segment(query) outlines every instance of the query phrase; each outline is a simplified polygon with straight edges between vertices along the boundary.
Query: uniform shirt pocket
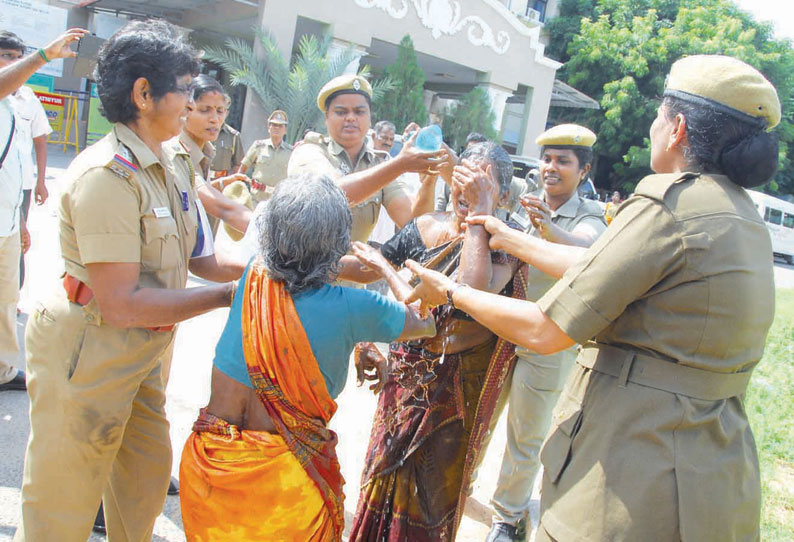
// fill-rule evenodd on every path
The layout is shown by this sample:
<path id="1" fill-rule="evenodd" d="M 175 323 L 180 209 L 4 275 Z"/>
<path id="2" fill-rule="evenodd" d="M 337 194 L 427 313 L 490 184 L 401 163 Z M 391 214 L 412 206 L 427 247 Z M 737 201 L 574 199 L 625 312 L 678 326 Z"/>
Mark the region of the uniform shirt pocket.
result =
<path id="1" fill-rule="evenodd" d="M 553 414 L 552 428 L 540 452 L 540 460 L 544 467 L 544 471 L 552 483 L 557 483 L 571 460 L 573 441 L 581 426 L 583 414 L 582 406 L 568 397 L 563 396 Z"/>
<path id="2" fill-rule="evenodd" d="M 179 237 L 176 223 L 173 217 L 144 216 L 141 220 L 143 235 L 143 245 L 141 251 L 141 265 L 144 270 L 155 271 L 172 268 L 178 265 L 179 259 Z"/>

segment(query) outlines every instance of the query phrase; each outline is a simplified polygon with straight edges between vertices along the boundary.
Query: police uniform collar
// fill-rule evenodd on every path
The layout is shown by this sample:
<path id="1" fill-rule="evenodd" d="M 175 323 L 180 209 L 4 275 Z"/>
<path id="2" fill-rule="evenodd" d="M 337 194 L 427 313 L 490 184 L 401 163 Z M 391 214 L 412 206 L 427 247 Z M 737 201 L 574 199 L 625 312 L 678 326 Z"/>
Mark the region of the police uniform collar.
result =
<path id="1" fill-rule="evenodd" d="M 215 157 L 215 146 L 210 142 L 206 142 L 202 149 L 198 145 L 184 129 L 179 136 L 179 141 L 192 157 L 196 157 L 199 161 L 204 158 L 210 161 Z"/>
<path id="2" fill-rule="evenodd" d="M 559 216 L 563 216 L 569 218 L 575 218 L 579 207 L 581 203 L 581 199 L 578 194 L 578 191 L 574 191 L 571 197 L 555 211 L 552 211 L 552 217 Z M 544 193 L 544 201 L 546 199 Z"/>
<path id="3" fill-rule="evenodd" d="M 345 150 L 342 146 L 330 137 L 329 138 L 329 149 L 331 153 L 338 156 L 342 154 Z M 365 140 L 362 146 L 362 149 L 356 157 L 350 157 L 356 162 L 365 154 L 369 155 L 371 159 L 374 155 L 374 150 L 367 145 Z"/>
<path id="4" fill-rule="evenodd" d="M 143 169 L 147 169 L 154 164 L 161 162 L 148 146 L 128 127 L 121 123 L 116 123 L 113 130 L 116 138 L 119 142 L 128 148 Z"/>

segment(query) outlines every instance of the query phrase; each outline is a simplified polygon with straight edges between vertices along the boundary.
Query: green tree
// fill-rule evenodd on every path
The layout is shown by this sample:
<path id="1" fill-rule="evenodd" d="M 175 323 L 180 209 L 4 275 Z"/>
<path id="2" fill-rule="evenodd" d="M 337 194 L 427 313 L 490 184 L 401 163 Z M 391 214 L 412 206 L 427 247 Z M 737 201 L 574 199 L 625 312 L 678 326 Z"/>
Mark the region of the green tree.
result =
<path id="1" fill-rule="evenodd" d="M 400 131 L 409 123 L 414 121 L 421 125 L 426 124 L 428 117 L 427 109 L 424 104 L 424 84 L 426 80 L 424 72 L 419 65 L 410 35 L 405 35 L 400 42 L 396 61 L 384 69 L 384 76 L 392 82 L 392 88 L 373 101 L 374 116 L 378 120 L 387 120 L 393 122 Z"/>
<path id="2" fill-rule="evenodd" d="M 297 52 L 290 61 L 284 57 L 273 38 L 265 32 L 258 32 L 257 37 L 264 54 L 256 53 L 252 45 L 242 40 L 233 38 L 227 39 L 224 48 L 206 48 L 206 58 L 217 63 L 229 72 L 232 85 L 244 85 L 254 91 L 267 114 L 279 108 L 288 114 L 289 121 L 286 139 L 290 142 L 296 141 L 307 128 L 324 132 L 324 118 L 316 103 L 316 98 L 323 85 L 332 78 L 342 74 L 347 66 L 358 57 L 353 48 L 329 53 L 330 35 L 320 39 L 312 35 L 306 35 L 301 38 Z M 385 78 L 373 83 L 373 92 L 376 99 L 393 86 L 389 79 Z M 366 65 L 358 74 L 369 76 L 369 70 Z"/>
<path id="3" fill-rule="evenodd" d="M 728 0 L 563 0 L 559 19 L 549 22 L 551 42 L 549 49 L 566 65 L 558 74 L 560 78 L 598 100 L 603 109 L 583 111 L 555 111 L 557 116 L 567 121 L 584 123 L 597 132 L 599 139 L 596 148 L 600 164 L 596 180 L 602 185 L 631 190 L 639 179 L 649 172 L 649 143 L 647 135 L 664 87 L 664 79 L 675 60 L 690 54 L 724 54 L 736 57 L 756 67 L 776 86 L 784 109 L 784 119 L 776 131 L 781 140 L 780 169 L 775 180 L 766 187 L 767 191 L 794 193 L 794 166 L 789 148 L 794 149 L 794 122 L 790 108 L 794 86 L 794 53 L 789 42 L 774 39 L 769 25 L 758 23 Z M 578 28 L 574 34 L 566 33 L 577 24 Z"/>
<path id="4" fill-rule="evenodd" d="M 497 135 L 494 128 L 495 118 L 487 92 L 482 87 L 476 87 L 462 96 L 456 104 L 449 106 L 445 112 L 442 127 L 446 143 L 453 149 L 458 149 L 463 146 L 469 133 L 473 131 L 479 132 L 489 139 L 495 139 Z"/>

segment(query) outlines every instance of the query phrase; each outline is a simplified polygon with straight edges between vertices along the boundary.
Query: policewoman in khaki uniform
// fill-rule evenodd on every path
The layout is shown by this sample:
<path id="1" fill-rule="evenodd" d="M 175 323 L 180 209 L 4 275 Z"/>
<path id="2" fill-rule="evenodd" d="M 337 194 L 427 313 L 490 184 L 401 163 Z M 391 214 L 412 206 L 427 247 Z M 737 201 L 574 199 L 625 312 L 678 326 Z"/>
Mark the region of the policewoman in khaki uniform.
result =
<path id="1" fill-rule="evenodd" d="M 246 173 L 249 169 L 253 168 L 251 175 L 251 194 L 255 202 L 264 201 L 268 199 L 279 182 L 287 177 L 287 167 L 293 147 L 284 140 L 288 119 L 287 114 L 283 111 L 277 110 L 272 112 L 268 119 L 268 129 L 270 138 L 255 141 L 246 153 L 238 170 L 239 173 Z"/>
<path id="2" fill-rule="evenodd" d="M 228 176 L 235 172 L 240 165 L 244 157 L 244 152 L 241 139 L 240 132 L 224 122 L 220 130 L 215 146 L 216 152 L 210 168 L 213 172 L 213 177 L 218 178 Z M 227 115 L 230 102 L 231 100 L 227 100 Z"/>
<path id="3" fill-rule="evenodd" d="M 185 289 L 188 270 L 215 281 L 230 281 L 243 270 L 238 266 L 221 266 L 216 260 L 186 153 L 170 152 L 162 144 L 179 133 L 188 96 L 188 86 L 199 65 L 196 53 L 167 22 L 137 22 L 129 23 L 106 42 L 100 51 L 95 75 L 105 116 L 114 124 L 111 133 L 76 157 L 68 169 L 59 211 L 61 249 L 66 270 L 62 286 L 35 311 L 25 332 L 31 408 L 31 434 L 27 449 L 22 490 L 22 523 L 16 533 L 15 541 L 86 541 L 102 497 L 110 541 L 150 541 L 154 522 L 163 506 L 171 468 L 171 450 L 164 394 L 175 323 L 231 302 L 233 283 Z"/>
<path id="4" fill-rule="evenodd" d="M 780 122 L 781 110 L 776 91 L 760 72 L 739 60 L 722 56 L 693 56 L 677 61 L 671 69 L 658 115 L 650 130 L 652 175 L 640 181 L 633 197 L 622 204 L 608 230 L 587 250 L 552 244 L 506 230 L 490 219 L 475 218 L 492 233 L 491 247 L 503 248 L 549 273 L 564 276 L 536 304 L 503 299 L 459 285 L 415 266 L 423 282 L 406 302 L 420 295 L 428 304 L 439 304 L 449 296 L 455 305 L 503 336 L 540 353 L 556 352 L 576 342 L 585 343 L 553 414 L 552 427 L 540 454 L 544 472 L 538 540 L 580 541 L 633 540 L 718 542 L 759 540 L 760 482 L 755 443 L 742 402 L 753 368 L 761 358 L 775 307 L 770 236 L 744 188 L 762 185 L 774 175 L 778 160 L 777 138 L 768 132 Z"/>
<path id="5" fill-rule="evenodd" d="M 573 347 L 548 355 L 540 355 L 519 346 L 515 364 L 503 393 L 509 401 L 507 421 L 507 439 L 499 476 L 491 503 L 494 510 L 494 519 L 487 542 L 507 542 L 513 540 L 523 540 L 534 480 L 539 470 L 539 450 L 549 428 L 552 412 L 564 383 L 574 364 L 578 351 Z M 521 200 L 529 219 L 528 234 L 555 243 L 588 247 L 602 234 L 606 227 L 601 208 L 596 202 L 579 197 L 578 188 L 590 171 L 596 135 L 585 127 L 573 124 L 561 124 L 539 135 L 535 142 L 541 146 L 540 175 L 544 189 L 542 193 L 525 195 Z M 557 279 L 533 266 L 523 266 L 519 271 L 526 276 L 526 300 L 537 301 L 551 288 Z"/>
<path id="6" fill-rule="evenodd" d="M 399 228 L 415 217 L 432 211 L 434 182 L 423 183 L 418 193 L 414 197 L 399 176 L 407 172 L 436 174 L 446 163 L 442 160 L 447 151 L 421 152 L 413 144 L 416 134 L 406 144 L 398 155 L 390 160 L 382 160 L 378 152 L 366 144 L 366 135 L 370 128 L 372 88 L 366 79 L 358 75 L 348 74 L 334 78 L 323 86 L 318 95 L 317 106 L 325 115 L 329 137 L 310 132 L 293 151 L 289 161 L 288 172 L 290 176 L 308 172 L 328 175 L 338 183 L 350 201 L 353 218 L 351 241 L 367 241 L 377 221 L 381 205 L 385 208 Z"/>

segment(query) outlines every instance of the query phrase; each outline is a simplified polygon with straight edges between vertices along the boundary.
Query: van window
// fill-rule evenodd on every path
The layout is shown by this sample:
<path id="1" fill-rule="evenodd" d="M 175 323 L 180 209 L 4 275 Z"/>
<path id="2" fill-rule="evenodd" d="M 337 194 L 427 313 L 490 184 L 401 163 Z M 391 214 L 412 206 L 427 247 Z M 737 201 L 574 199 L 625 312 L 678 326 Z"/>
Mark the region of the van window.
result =
<path id="1" fill-rule="evenodd" d="M 787 228 L 794 229 L 794 215 L 793 215 L 786 213 L 784 215 L 783 222 L 783 226 Z"/>
<path id="2" fill-rule="evenodd" d="M 782 215 L 783 215 L 782 211 L 770 207 L 766 207 L 765 212 L 764 220 L 767 222 L 778 225 L 782 224 Z"/>

